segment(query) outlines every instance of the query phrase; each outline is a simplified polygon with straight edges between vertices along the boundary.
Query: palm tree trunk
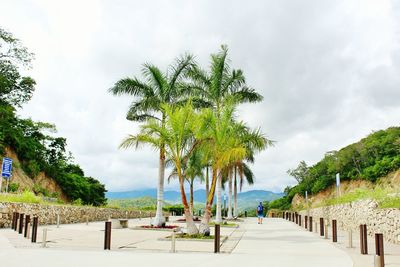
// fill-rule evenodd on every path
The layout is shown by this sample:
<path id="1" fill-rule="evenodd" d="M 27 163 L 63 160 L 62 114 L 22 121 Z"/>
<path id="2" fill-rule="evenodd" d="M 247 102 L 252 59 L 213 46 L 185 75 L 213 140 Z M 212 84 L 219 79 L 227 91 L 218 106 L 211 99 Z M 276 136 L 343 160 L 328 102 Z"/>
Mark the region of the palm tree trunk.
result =
<path id="1" fill-rule="evenodd" d="M 190 212 L 192 215 L 193 217 L 194 213 L 194 198 L 193 193 L 194 195 L 193 181 L 191 181 L 190 186 Z"/>
<path id="2" fill-rule="evenodd" d="M 212 177 L 210 189 L 206 202 L 205 210 L 204 215 L 200 224 L 199 228 L 199 232 L 203 234 L 209 234 L 210 232 L 210 228 L 208 224 L 209 224 L 211 216 L 211 212 L 214 199 L 215 192 L 217 180 L 216 170 L 214 168 L 212 171 Z"/>
<path id="3" fill-rule="evenodd" d="M 221 203 L 222 201 L 221 197 L 222 185 L 222 177 L 219 176 L 221 175 L 218 175 L 217 180 L 217 197 L 216 210 L 216 214 L 215 223 L 221 223 L 222 221 L 222 216 Z"/>
<path id="4" fill-rule="evenodd" d="M 207 165 L 206 170 L 206 179 L 205 177 L 206 181 L 205 181 L 206 183 L 206 199 L 208 198 L 209 190 L 209 169 Z"/>
<path id="5" fill-rule="evenodd" d="M 187 229 L 187 234 L 189 235 L 193 235 L 198 233 L 198 230 L 193 220 L 193 217 L 190 211 L 190 209 L 187 200 L 184 187 L 184 181 L 183 177 L 179 177 L 180 187 L 181 196 L 182 200 L 182 203 L 184 207 L 184 211 Z"/>
<path id="6" fill-rule="evenodd" d="M 162 213 L 163 201 L 164 201 L 163 197 L 164 193 L 164 184 L 165 164 L 165 149 L 163 145 L 160 150 L 159 165 L 159 175 L 158 179 L 157 196 L 157 205 L 156 214 L 152 222 L 152 225 L 157 226 L 161 226 L 165 223 L 165 219 Z"/>
<path id="7" fill-rule="evenodd" d="M 235 166 L 234 182 L 234 217 L 236 218 L 238 217 L 237 200 L 237 170 Z"/>
<path id="8" fill-rule="evenodd" d="M 229 182 L 228 180 L 229 185 L 229 189 L 228 202 L 228 210 L 227 219 L 233 219 L 232 212 L 232 182 L 232 170 L 229 170 L 228 176 Z"/>

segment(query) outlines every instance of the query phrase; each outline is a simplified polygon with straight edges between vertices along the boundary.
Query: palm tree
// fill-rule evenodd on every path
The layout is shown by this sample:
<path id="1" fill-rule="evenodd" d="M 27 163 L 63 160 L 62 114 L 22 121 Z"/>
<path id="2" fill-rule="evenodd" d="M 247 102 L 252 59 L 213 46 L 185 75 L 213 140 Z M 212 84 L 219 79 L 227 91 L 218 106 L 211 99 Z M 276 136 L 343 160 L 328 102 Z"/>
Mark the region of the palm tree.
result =
<path id="1" fill-rule="evenodd" d="M 197 234 L 198 230 L 194 223 L 193 219 L 186 196 L 184 185 L 185 179 L 184 166 L 187 165 L 187 161 L 200 143 L 194 136 L 199 124 L 199 116 L 194 113 L 191 103 L 187 103 L 184 107 L 174 107 L 170 105 L 162 105 L 166 118 L 163 123 L 155 119 L 148 120 L 141 128 L 140 132 L 136 135 L 131 135 L 126 138 L 120 146 L 126 148 L 133 146 L 137 146 L 141 144 L 148 144 L 158 149 L 164 145 L 165 152 L 168 157 L 173 163 L 179 182 L 181 196 L 187 227 L 188 235 Z"/>
<path id="2" fill-rule="evenodd" d="M 215 113 L 217 118 L 220 118 L 222 111 L 226 105 L 234 105 L 246 102 L 257 102 L 262 100 L 262 96 L 246 85 L 244 74 L 241 70 L 231 69 L 227 55 L 228 51 L 227 46 L 223 45 L 219 53 L 211 55 L 211 63 L 210 72 L 207 72 L 200 68 L 195 66 L 188 71 L 188 75 L 192 81 L 187 87 L 196 92 L 196 97 L 197 101 L 212 108 Z M 207 213 L 208 207 L 213 203 L 215 188 L 217 181 L 216 179 L 220 176 L 217 169 L 212 169 L 212 175 L 211 188 L 209 189 L 209 193 L 206 204 L 206 212 L 203 218 L 203 225 L 208 225 L 210 214 Z M 218 193 L 217 200 L 217 220 L 220 220 L 220 195 Z M 220 179 L 218 183 L 219 185 L 222 181 Z"/>
<path id="3" fill-rule="evenodd" d="M 211 64 L 209 73 L 200 68 L 196 65 L 192 68 L 188 70 L 187 74 L 193 82 L 186 86 L 196 92 L 195 99 L 199 100 L 205 106 L 211 107 L 218 115 L 221 111 L 221 110 L 227 103 L 236 105 L 241 103 L 262 101 L 263 97 L 253 89 L 247 86 L 244 75 L 242 70 L 238 69 L 231 69 L 230 64 L 229 66 L 230 61 L 227 57 L 228 49 L 226 45 L 222 45 L 219 53 L 211 55 Z"/>
<path id="4" fill-rule="evenodd" d="M 150 119 L 154 119 L 160 122 L 162 127 L 165 123 L 168 116 L 161 107 L 165 104 L 175 104 L 185 100 L 185 96 L 190 95 L 188 90 L 181 86 L 185 72 L 189 70 L 193 65 L 193 58 L 190 54 L 177 59 L 173 65 L 171 65 L 166 73 L 162 73 L 156 66 L 147 63 L 143 65 L 142 72 L 144 80 L 136 78 L 124 78 L 116 82 L 112 88 L 110 88 L 110 92 L 115 95 L 129 95 L 135 97 L 127 113 L 127 119 L 140 122 L 146 121 Z M 165 145 L 161 138 L 159 148 L 159 168 L 157 192 L 157 208 L 156 215 L 152 223 L 153 225 L 160 226 L 166 222 L 162 212 L 164 189 L 165 157 Z"/>
<path id="5" fill-rule="evenodd" d="M 213 203 L 215 192 L 217 192 L 217 207 L 216 222 L 219 223 L 222 221 L 221 210 L 221 196 L 223 172 L 224 168 L 232 162 L 239 160 L 245 156 L 246 152 L 245 147 L 237 142 L 234 124 L 234 109 L 232 105 L 229 105 L 223 108 L 218 118 L 215 113 L 209 109 L 203 112 L 203 120 L 202 127 L 199 133 L 201 133 L 200 139 L 208 141 L 203 143 L 203 147 L 210 155 L 210 161 L 212 173 L 212 176 L 210 188 L 206 203 L 205 212 L 202 222 L 200 225 L 200 232 L 205 233 L 209 232 L 208 222 L 209 222 L 211 214 L 211 208 Z"/>
<path id="6" fill-rule="evenodd" d="M 193 151 L 190 156 L 185 155 L 183 159 L 182 166 L 181 164 L 183 170 L 182 173 L 189 185 L 190 191 L 190 202 L 189 206 L 190 212 L 193 216 L 194 206 L 194 183 L 196 179 L 203 181 L 204 177 L 202 170 L 204 165 L 203 164 L 203 155 L 202 151 L 199 147 Z M 175 166 L 168 178 L 168 182 L 172 178 L 178 178 L 178 174 Z M 173 164 L 172 159 L 167 160 Z"/>

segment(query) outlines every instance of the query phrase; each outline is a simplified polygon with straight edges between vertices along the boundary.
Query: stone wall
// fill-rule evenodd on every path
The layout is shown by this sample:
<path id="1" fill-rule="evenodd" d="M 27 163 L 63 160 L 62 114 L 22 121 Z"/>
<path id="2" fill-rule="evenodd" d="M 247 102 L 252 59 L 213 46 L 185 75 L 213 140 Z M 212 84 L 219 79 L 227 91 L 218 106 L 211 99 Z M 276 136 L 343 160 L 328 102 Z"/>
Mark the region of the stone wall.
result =
<path id="1" fill-rule="evenodd" d="M 333 219 L 337 220 L 338 229 L 347 230 L 351 229 L 353 232 L 358 233 L 360 224 L 367 224 L 368 233 L 371 237 L 376 233 L 382 233 L 386 241 L 397 244 L 400 244 L 400 209 L 393 208 L 383 209 L 378 208 L 377 202 L 370 200 L 363 200 L 355 202 L 310 209 L 308 215 L 313 217 L 313 221 L 319 223 L 319 218 L 329 219 L 330 224 Z M 303 210 L 298 213 L 302 215 L 302 220 L 306 214 L 307 216 L 307 211 Z"/>
<path id="2" fill-rule="evenodd" d="M 11 226 L 12 214 L 13 212 L 17 212 L 39 217 L 39 224 L 44 225 L 57 224 L 57 214 L 60 214 L 60 224 L 81 223 L 86 222 L 86 217 L 90 221 L 104 221 L 110 218 L 129 218 L 150 217 L 156 213 L 154 211 L 152 215 L 149 211 L 124 210 L 104 208 L 72 206 L 50 205 L 19 203 L 4 203 L 0 203 L 0 228 L 6 228 Z"/>

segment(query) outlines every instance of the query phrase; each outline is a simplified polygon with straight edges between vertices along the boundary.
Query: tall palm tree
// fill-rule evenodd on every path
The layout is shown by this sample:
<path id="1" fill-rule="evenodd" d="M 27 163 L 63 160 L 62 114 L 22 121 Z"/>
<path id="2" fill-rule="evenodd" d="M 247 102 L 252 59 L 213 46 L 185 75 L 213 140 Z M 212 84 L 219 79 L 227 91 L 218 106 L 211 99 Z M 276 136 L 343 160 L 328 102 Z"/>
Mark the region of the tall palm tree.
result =
<path id="1" fill-rule="evenodd" d="M 247 102 L 257 102 L 262 100 L 262 96 L 254 91 L 255 90 L 247 86 L 243 72 L 241 70 L 231 69 L 229 60 L 227 57 L 228 50 L 227 46 L 223 45 L 219 53 L 211 55 L 211 62 L 210 71 L 208 72 L 196 66 L 195 66 L 188 71 L 188 75 L 192 81 L 187 87 L 196 92 L 196 97 L 198 101 L 212 108 L 215 113 L 217 118 L 219 118 L 224 107 L 229 103 L 234 105 Z M 206 212 L 203 218 L 203 225 L 208 225 L 210 214 L 207 213 L 208 207 L 213 203 L 215 188 L 213 188 L 217 183 L 217 178 L 219 186 L 222 182 L 220 178 L 219 180 L 220 175 L 216 173 L 220 170 L 213 169 L 212 172 L 212 179 L 206 204 Z M 220 220 L 220 210 L 221 208 L 220 193 L 217 196 L 217 220 Z"/>
<path id="2" fill-rule="evenodd" d="M 184 167 L 187 163 L 188 157 L 190 157 L 200 143 L 199 141 L 195 140 L 194 136 L 199 124 L 199 119 L 192 107 L 191 103 L 187 103 L 184 107 L 175 107 L 168 105 L 162 105 L 163 110 L 165 111 L 166 119 L 163 123 L 155 119 L 151 119 L 141 126 L 139 134 L 135 135 L 131 135 L 126 138 L 121 145 L 124 149 L 133 146 L 137 146 L 143 143 L 148 144 L 158 149 L 164 145 L 165 152 L 169 159 L 173 162 L 179 181 L 182 203 L 184 207 L 184 211 L 187 227 L 188 235 L 197 234 L 198 230 L 194 223 L 193 219 L 186 196 L 184 185 L 185 179 Z"/>
<path id="3" fill-rule="evenodd" d="M 162 73 L 156 66 L 148 63 L 144 64 L 142 69 L 143 81 L 136 77 L 132 78 L 124 78 L 116 82 L 113 87 L 108 91 L 115 95 L 129 95 L 135 98 L 127 113 L 127 119 L 133 121 L 142 122 L 151 119 L 158 120 L 162 126 L 166 123 L 167 115 L 161 107 L 165 104 L 175 104 L 185 100 L 184 97 L 191 94 L 182 85 L 185 72 L 189 70 L 193 65 L 193 58 L 190 54 L 179 58 L 170 66 L 166 73 Z M 160 140 L 159 153 L 159 169 L 157 191 L 157 208 L 156 215 L 152 223 L 153 225 L 160 226 L 165 222 L 162 212 L 164 189 L 165 159 L 165 146 L 163 140 Z"/>

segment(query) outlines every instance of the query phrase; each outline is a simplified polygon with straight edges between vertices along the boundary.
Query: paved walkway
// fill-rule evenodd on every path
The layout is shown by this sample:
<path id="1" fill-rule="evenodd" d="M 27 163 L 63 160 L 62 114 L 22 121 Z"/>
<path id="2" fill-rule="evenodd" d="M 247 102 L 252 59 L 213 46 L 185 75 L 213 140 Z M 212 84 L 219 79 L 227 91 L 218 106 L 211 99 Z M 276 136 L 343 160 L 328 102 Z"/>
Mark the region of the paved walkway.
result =
<path id="1" fill-rule="evenodd" d="M 19 241 L 3 237 L 10 234 L 10 230 L 0 230 L 0 257 L 3 266 L 119 266 L 126 266 L 130 265 L 146 267 L 172 265 L 176 267 L 198 267 L 245 266 L 249 264 L 253 266 L 337 266 L 348 267 L 353 266 L 351 258 L 344 252 L 325 240 L 320 239 L 317 235 L 304 231 L 294 224 L 280 219 L 266 219 L 263 225 L 258 225 L 255 219 L 249 217 L 241 226 L 239 231 L 232 232 L 232 240 L 237 240 L 226 244 L 230 246 L 232 253 L 224 253 L 217 255 L 212 253 L 212 243 L 209 244 L 211 252 L 191 253 L 183 252 L 174 254 L 165 252 L 134 250 L 120 250 L 104 251 L 91 248 L 87 250 L 83 245 L 77 249 L 63 248 L 59 246 L 51 248 L 40 248 L 40 245 L 15 248 L 14 242 Z M 195 242 L 185 241 L 180 241 L 182 247 L 187 246 L 194 246 Z M 19 234 L 16 238 L 23 239 Z M 79 227 L 79 225 L 69 227 Z"/>

